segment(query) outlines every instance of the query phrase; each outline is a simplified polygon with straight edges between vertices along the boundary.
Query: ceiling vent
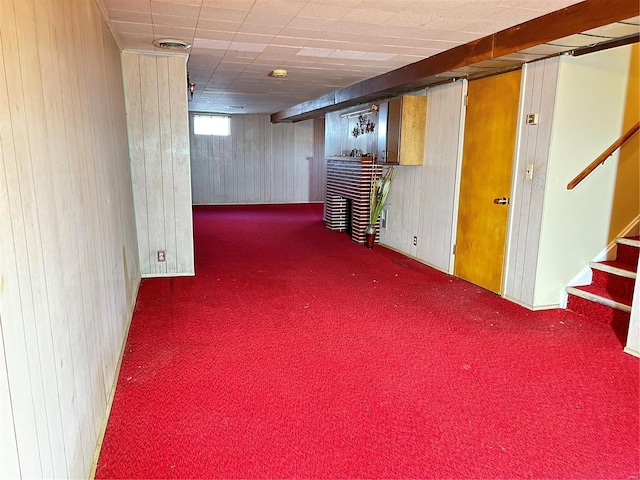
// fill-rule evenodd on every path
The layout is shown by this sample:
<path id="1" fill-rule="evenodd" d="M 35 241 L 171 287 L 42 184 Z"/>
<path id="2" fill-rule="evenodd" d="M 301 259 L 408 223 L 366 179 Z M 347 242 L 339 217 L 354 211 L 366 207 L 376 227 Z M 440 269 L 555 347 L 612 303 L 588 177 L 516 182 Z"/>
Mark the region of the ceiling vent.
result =
<path id="1" fill-rule="evenodd" d="M 191 44 L 185 42 L 180 40 L 174 39 L 158 39 L 153 41 L 153 44 L 157 47 L 164 49 L 173 50 L 182 50 L 190 48 Z"/>

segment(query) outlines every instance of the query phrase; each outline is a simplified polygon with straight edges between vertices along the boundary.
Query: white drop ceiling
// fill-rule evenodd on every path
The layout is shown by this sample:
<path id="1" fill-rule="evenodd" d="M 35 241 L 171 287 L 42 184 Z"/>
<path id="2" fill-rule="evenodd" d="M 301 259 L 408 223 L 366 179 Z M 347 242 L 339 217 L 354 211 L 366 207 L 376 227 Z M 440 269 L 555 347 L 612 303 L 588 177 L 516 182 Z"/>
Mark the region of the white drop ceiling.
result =
<path id="1" fill-rule="evenodd" d="M 153 46 L 153 40 L 165 38 L 177 39 L 190 43 L 188 69 L 191 81 L 197 85 L 189 107 L 191 111 L 226 113 L 274 113 L 330 92 L 415 62 L 452 48 L 579 2 L 572 0 L 216 0 L 102 0 L 111 23 L 112 29 L 123 49 L 141 51 L 164 51 Z M 638 17 L 626 23 L 618 23 L 525 50 L 499 60 L 505 63 L 519 63 L 555 53 L 564 48 L 594 44 L 593 36 L 620 37 L 638 32 Z M 454 74 L 462 75 L 493 66 L 477 64 Z M 287 69 L 288 77 L 283 79 L 268 76 L 273 69 Z"/>

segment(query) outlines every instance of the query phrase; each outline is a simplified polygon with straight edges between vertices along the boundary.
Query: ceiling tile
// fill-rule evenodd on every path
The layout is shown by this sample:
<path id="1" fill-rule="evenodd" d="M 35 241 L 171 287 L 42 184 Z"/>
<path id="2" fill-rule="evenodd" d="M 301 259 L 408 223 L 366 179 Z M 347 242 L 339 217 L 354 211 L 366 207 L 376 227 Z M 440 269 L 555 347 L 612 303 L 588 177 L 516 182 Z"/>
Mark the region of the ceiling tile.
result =
<path id="1" fill-rule="evenodd" d="M 185 28 L 195 28 L 198 21 L 197 17 L 181 17 L 165 15 L 153 14 L 153 24 L 156 26 L 167 26 Z"/>
<path id="2" fill-rule="evenodd" d="M 315 32 L 311 30 L 306 30 L 294 28 L 286 27 L 283 28 L 274 41 L 280 44 L 279 41 L 282 38 L 296 38 L 308 40 L 314 40 L 316 37 Z"/>
<path id="3" fill-rule="evenodd" d="M 173 1 L 169 2 L 167 1 L 151 0 L 150 4 L 151 6 L 151 12 L 155 14 L 166 15 L 190 17 L 197 18 L 200 14 L 201 9 L 200 5 L 188 5 L 177 3 Z"/>
<path id="4" fill-rule="evenodd" d="M 339 22 L 333 22 L 327 26 L 327 31 L 336 32 L 350 32 L 353 36 L 362 35 L 379 34 L 381 28 L 384 28 L 384 25 L 378 25 L 361 22 L 347 21 L 341 21 Z"/>
<path id="5" fill-rule="evenodd" d="M 328 20 L 340 20 L 354 9 L 349 2 L 342 2 L 342 6 L 334 6 L 331 8 L 327 8 L 327 6 L 322 4 L 309 2 L 303 8 L 298 15 L 299 18 L 310 18 Z"/>
<path id="6" fill-rule="evenodd" d="M 232 41 L 235 37 L 237 33 L 215 30 L 206 30 L 198 28 L 195 34 L 195 39 L 209 40 L 213 40 Z"/>
<path id="7" fill-rule="evenodd" d="M 302 48 L 307 45 L 308 45 L 311 39 L 307 38 L 293 37 L 281 35 L 278 35 L 272 43 L 273 46 L 294 47 L 298 48 Z"/>
<path id="8" fill-rule="evenodd" d="M 403 27 L 421 27 L 429 24 L 436 17 L 433 15 L 425 13 L 413 13 L 409 16 L 404 12 L 393 12 L 386 19 L 385 25 L 391 25 Z"/>
<path id="9" fill-rule="evenodd" d="M 196 48 L 204 49 L 227 50 L 231 44 L 231 40 L 206 39 L 201 38 L 195 38 L 193 43 L 193 47 Z"/>
<path id="10" fill-rule="evenodd" d="M 242 24 L 241 23 L 215 20 L 205 19 L 199 18 L 197 25 L 197 29 L 210 30 L 214 31 L 214 30 L 230 32 L 236 33 Z"/>
<path id="11" fill-rule="evenodd" d="M 511 59 L 516 60 L 523 62 L 530 62 L 545 57 L 544 55 L 529 53 L 515 52 L 500 58 L 507 60 Z"/>
<path id="12" fill-rule="evenodd" d="M 333 22 L 329 20 L 310 18 L 306 18 L 296 17 L 290 21 L 287 25 L 287 27 L 316 31 L 325 31 Z"/>
<path id="13" fill-rule="evenodd" d="M 602 38 L 589 35 L 575 34 L 577 35 L 573 35 L 549 42 L 548 43 L 553 46 L 576 47 L 580 47 L 592 45 L 602 40 Z"/>
<path id="14" fill-rule="evenodd" d="M 264 35 L 269 35 L 274 38 L 281 32 L 282 28 L 281 26 L 264 25 L 245 22 L 237 29 L 239 33 L 259 34 Z"/>
<path id="15" fill-rule="evenodd" d="M 542 44 L 544 45 L 539 45 L 534 47 L 522 50 L 518 53 L 528 53 L 536 55 L 543 55 L 547 56 L 550 55 L 554 55 L 562 52 L 565 48 L 546 44 Z"/>
<path id="16" fill-rule="evenodd" d="M 195 28 L 184 28 L 168 26 L 158 25 L 154 25 L 154 33 L 156 38 L 163 37 L 168 37 L 191 41 L 195 35 Z"/>
<path id="17" fill-rule="evenodd" d="M 203 20 L 224 21 L 241 23 L 246 19 L 247 13 L 246 11 L 240 10 L 212 7 L 202 7 L 199 17 L 201 21 Z"/>
<path id="18" fill-rule="evenodd" d="M 637 16 L 632 18 L 624 20 L 625 21 L 619 22 L 622 23 L 636 25 L 640 25 L 640 16 Z"/>
<path id="19" fill-rule="evenodd" d="M 493 2 L 468 2 L 448 12 L 446 16 L 452 18 L 474 20 L 489 19 L 500 12 L 499 7 Z"/>
<path id="20" fill-rule="evenodd" d="M 334 58 L 350 60 L 353 60 L 361 58 L 365 55 L 368 55 L 368 52 L 349 50 L 336 50 L 328 56 Z"/>
<path id="21" fill-rule="evenodd" d="M 222 62 L 232 62 L 247 65 L 251 64 L 258 55 L 258 52 L 245 51 L 231 50 L 226 51 Z"/>
<path id="22" fill-rule="evenodd" d="M 472 21 L 467 23 L 459 29 L 464 32 L 475 33 L 479 34 L 482 36 L 489 35 L 495 32 L 503 30 L 505 26 L 504 23 L 497 22 L 490 20 L 482 20 L 478 21 Z"/>
<path id="23" fill-rule="evenodd" d="M 184 5 L 201 6 L 203 1 L 204 0 L 153 0 L 157 2 L 161 2 L 174 3 Z"/>
<path id="24" fill-rule="evenodd" d="M 153 26 L 148 23 L 139 23 L 117 22 L 113 22 L 113 25 L 116 30 L 121 33 L 134 33 L 152 35 L 153 33 Z"/>
<path id="25" fill-rule="evenodd" d="M 620 37 L 637 34 L 640 30 L 638 26 L 629 24 L 619 23 L 613 24 L 597 28 L 583 32 L 584 33 L 596 36 L 609 37 L 611 38 Z"/>
<path id="26" fill-rule="evenodd" d="M 294 17 L 293 16 L 276 14 L 277 13 L 272 12 L 268 14 L 263 13 L 259 13 L 252 10 L 246 17 L 244 21 L 246 23 L 259 24 L 271 26 L 276 26 L 283 27 L 287 25 Z"/>
<path id="27" fill-rule="evenodd" d="M 228 49 L 236 51 L 255 52 L 262 52 L 267 46 L 267 44 L 233 41 Z"/>
<path id="28" fill-rule="evenodd" d="M 522 23 L 523 23 L 539 16 L 539 12 L 538 11 L 526 8 L 509 8 L 501 6 L 489 16 L 491 17 L 484 17 L 499 22 L 505 22 L 505 28 Z"/>
<path id="29" fill-rule="evenodd" d="M 325 58 L 330 56 L 336 49 L 309 47 L 304 48 L 300 49 L 296 55 L 300 56 L 315 57 L 320 57 Z"/>
<path id="30" fill-rule="evenodd" d="M 274 35 L 266 35 L 254 34 L 238 32 L 235 36 L 234 41 L 238 42 L 254 44 L 259 44 L 263 46 L 261 51 L 274 39 Z"/>
<path id="31" fill-rule="evenodd" d="M 210 7 L 230 9 L 234 9 L 243 11 L 247 11 L 251 9 L 254 3 L 254 0 L 202 0 L 202 7 Z"/>
<path id="32" fill-rule="evenodd" d="M 511 68 L 515 68 L 521 65 L 520 61 L 513 59 L 491 59 L 485 61 L 479 62 L 473 65 L 473 67 L 478 68 L 488 68 L 500 70 L 503 70 Z"/>
<path id="33" fill-rule="evenodd" d="M 579 2 L 575 0 L 539 0 L 535 1 L 527 0 L 501 0 L 500 5 L 507 7 L 528 9 L 535 10 L 539 12 L 545 12 L 545 13 L 558 10 Z"/>
<path id="34" fill-rule="evenodd" d="M 269 113 L 381 74 L 541 15 L 579 2 L 572 0 L 228 0 L 102 0 L 110 16 L 113 27 L 124 48 L 154 51 L 153 38 L 172 37 L 193 43 L 188 64 L 191 78 L 198 87 L 189 108 L 204 111 L 213 107 L 226 112 L 231 101 L 244 108 L 235 111 Z M 588 35 L 573 35 L 554 42 L 564 46 L 543 45 L 478 65 L 443 74 L 429 81 L 440 82 L 445 78 L 495 69 L 503 69 L 569 48 L 591 44 L 591 34 L 611 36 L 638 32 L 638 16 L 623 24 L 597 29 Z M 265 77 L 275 67 L 289 70 L 289 77 L 284 81 Z"/>
<path id="35" fill-rule="evenodd" d="M 269 46 L 263 50 L 258 58 L 266 60 L 286 60 L 290 58 L 297 53 L 300 49 L 296 47 L 291 47 Z"/>
<path id="36" fill-rule="evenodd" d="M 252 8 L 252 11 L 256 13 L 260 13 L 268 15 L 272 14 L 289 16 L 294 17 L 303 9 L 305 2 L 300 2 L 284 0 L 255 0 L 255 3 Z"/>
<path id="37" fill-rule="evenodd" d="M 387 61 L 393 58 L 396 54 L 397 53 L 383 53 L 369 52 L 364 55 L 359 59 L 363 60 L 381 62 Z"/>
<path id="38" fill-rule="evenodd" d="M 122 10 L 111 10 L 109 13 L 112 21 L 117 22 L 142 23 L 152 23 L 152 17 L 150 13 L 128 11 Z"/>
<path id="39" fill-rule="evenodd" d="M 139 34 L 123 32 L 119 36 L 121 41 L 125 43 L 127 49 L 136 50 L 147 50 L 152 52 L 156 50 L 152 43 L 153 41 L 153 36 L 146 34 Z"/>
<path id="40" fill-rule="evenodd" d="M 108 9 L 111 20 L 112 18 L 113 20 L 112 11 L 116 10 L 125 11 L 145 13 L 151 13 L 151 8 L 149 0 L 103 0 L 104 5 Z"/>
<path id="41" fill-rule="evenodd" d="M 355 23 L 373 25 L 371 26 L 380 25 L 387 25 L 386 21 L 388 17 L 392 16 L 396 13 L 387 7 L 387 9 L 383 10 L 368 8 L 362 8 L 354 9 L 341 18 L 341 21 Z"/>

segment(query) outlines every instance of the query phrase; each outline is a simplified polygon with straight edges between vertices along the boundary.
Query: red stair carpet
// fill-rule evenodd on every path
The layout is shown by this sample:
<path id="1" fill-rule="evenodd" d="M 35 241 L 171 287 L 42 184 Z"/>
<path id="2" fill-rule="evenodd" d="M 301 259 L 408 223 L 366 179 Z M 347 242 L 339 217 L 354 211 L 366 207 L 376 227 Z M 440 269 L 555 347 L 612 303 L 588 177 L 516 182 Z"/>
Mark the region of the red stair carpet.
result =
<path id="1" fill-rule="evenodd" d="M 630 320 L 630 313 L 640 250 L 637 237 L 617 238 L 616 259 L 591 263 L 592 279 L 592 284 L 567 288 L 568 296 L 567 308 L 594 321 L 605 322 L 611 326 L 623 343 L 625 343 Z"/>
<path id="2" fill-rule="evenodd" d="M 587 322 L 569 311 L 531 312 L 467 283 L 427 267 L 378 245 L 372 251 L 351 242 L 349 236 L 324 229 L 319 205 L 195 207 L 196 277 L 143 280 L 125 351 L 112 410 L 97 467 L 96 478 L 323 478 L 366 478 L 639 479 L 639 360 L 622 352 L 622 346 L 608 324 Z"/>

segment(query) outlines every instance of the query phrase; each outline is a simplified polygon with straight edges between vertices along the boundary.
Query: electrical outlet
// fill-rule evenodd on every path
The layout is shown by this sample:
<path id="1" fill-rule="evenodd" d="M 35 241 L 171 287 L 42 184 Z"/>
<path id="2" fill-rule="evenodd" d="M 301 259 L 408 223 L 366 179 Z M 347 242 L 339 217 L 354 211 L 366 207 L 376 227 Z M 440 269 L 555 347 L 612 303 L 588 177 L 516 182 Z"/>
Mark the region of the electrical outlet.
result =
<path id="1" fill-rule="evenodd" d="M 165 250 L 158 250 L 157 253 L 157 261 L 160 262 L 165 262 L 166 260 L 166 254 Z"/>
<path id="2" fill-rule="evenodd" d="M 417 240 L 418 242 L 417 236 L 414 236 L 413 239 L 413 245 L 416 246 L 417 246 Z"/>

